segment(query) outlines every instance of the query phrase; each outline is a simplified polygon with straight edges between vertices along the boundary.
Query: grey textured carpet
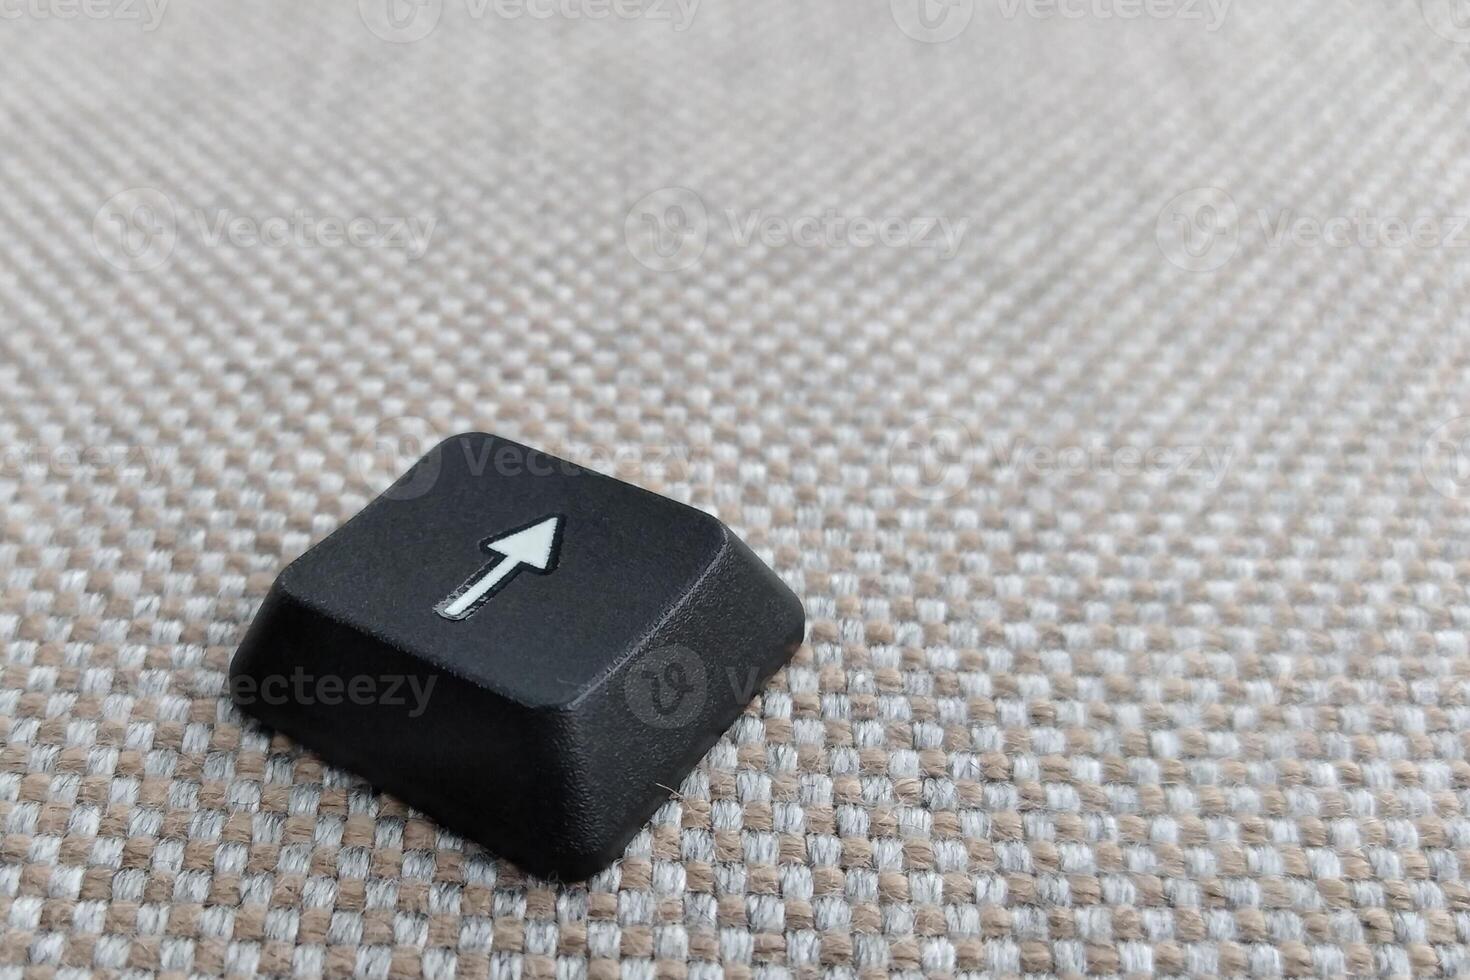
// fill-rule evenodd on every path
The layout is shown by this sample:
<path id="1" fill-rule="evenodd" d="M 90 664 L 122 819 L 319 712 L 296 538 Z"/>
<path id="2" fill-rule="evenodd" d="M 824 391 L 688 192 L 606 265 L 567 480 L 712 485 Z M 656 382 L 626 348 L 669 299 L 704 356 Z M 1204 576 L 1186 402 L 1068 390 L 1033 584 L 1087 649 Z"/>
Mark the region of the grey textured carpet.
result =
<path id="1" fill-rule="evenodd" d="M 1451 3 L 1073 0 L 762 2 L 424 0 L 423 5 L 10 0 L 0 5 L 0 975 L 273 973 L 504 978 L 1069 974 L 1452 975 L 1470 972 L 1470 600 L 1470 368 L 1466 273 L 1470 241 L 1470 34 Z M 435 437 L 478 427 L 547 449 L 718 513 L 794 586 L 809 610 L 810 640 L 606 874 L 576 886 L 539 882 L 244 718 L 221 697 L 227 661 L 276 571 L 358 509 Z"/>

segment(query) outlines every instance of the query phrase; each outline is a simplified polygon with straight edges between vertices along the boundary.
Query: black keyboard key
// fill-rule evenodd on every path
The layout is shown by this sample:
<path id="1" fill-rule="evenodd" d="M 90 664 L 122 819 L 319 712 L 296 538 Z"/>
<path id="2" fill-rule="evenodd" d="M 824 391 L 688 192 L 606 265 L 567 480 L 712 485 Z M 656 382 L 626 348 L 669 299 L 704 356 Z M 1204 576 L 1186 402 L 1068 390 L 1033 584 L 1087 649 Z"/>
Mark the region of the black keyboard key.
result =
<path id="1" fill-rule="evenodd" d="M 280 573 L 231 665 L 232 694 L 243 709 L 534 873 L 574 881 L 606 866 L 801 642 L 805 618 L 798 598 L 720 521 L 695 509 L 506 440 L 479 433 L 455 436 L 438 445 L 378 499 Z"/>

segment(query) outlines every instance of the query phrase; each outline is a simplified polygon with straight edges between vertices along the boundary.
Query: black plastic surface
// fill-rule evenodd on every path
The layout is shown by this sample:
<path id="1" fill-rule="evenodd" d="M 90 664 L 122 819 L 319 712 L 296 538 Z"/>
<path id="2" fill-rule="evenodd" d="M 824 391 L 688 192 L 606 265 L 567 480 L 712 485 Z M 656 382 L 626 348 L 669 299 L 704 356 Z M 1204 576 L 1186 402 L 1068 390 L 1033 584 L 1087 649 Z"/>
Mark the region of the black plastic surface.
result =
<path id="1" fill-rule="evenodd" d="M 802 640 L 805 618 L 798 598 L 715 517 L 490 434 L 468 433 L 442 442 L 364 510 L 281 572 L 230 666 L 232 694 L 243 709 L 534 873 L 570 881 L 605 868 Z"/>

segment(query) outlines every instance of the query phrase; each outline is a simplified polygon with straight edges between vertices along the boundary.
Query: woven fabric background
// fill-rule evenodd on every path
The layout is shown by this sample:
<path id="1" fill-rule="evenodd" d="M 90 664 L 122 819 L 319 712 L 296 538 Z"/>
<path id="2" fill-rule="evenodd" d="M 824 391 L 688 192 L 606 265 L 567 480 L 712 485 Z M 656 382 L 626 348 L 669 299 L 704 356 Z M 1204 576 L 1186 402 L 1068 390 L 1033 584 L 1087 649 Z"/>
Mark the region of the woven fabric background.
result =
<path id="1" fill-rule="evenodd" d="M 0 13 L 0 976 L 350 974 L 367 977 L 644 978 L 917 975 L 1463 975 L 1470 971 L 1470 361 L 1466 277 L 1470 240 L 1470 37 L 1448 0 L 1163 0 L 766 2 L 424 0 L 423 4 L 6 0 Z M 243 717 L 221 696 L 228 660 L 276 572 L 359 509 L 436 436 L 485 428 L 717 512 L 794 586 L 809 610 L 809 641 L 606 873 L 575 886 L 540 882 Z"/>

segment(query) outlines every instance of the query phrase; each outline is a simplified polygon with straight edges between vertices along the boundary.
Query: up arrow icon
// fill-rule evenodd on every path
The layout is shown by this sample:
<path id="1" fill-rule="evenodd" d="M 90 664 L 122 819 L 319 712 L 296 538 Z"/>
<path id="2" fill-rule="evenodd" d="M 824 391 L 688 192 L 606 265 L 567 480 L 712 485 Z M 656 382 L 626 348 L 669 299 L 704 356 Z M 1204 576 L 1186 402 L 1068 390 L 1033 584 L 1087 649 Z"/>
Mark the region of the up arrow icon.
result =
<path id="1" fill-rule="evenodd" d="M 446 619 L 460 621 L 469 617 L 509 582 L 520 569 L 529 568 L 543 574 L 555 569 L 558 558 L 563 520 L 562 515 L 551 515 L 482 542 L 482 548 L 501 557 L 484 567 L 435 607 L 437 613 Z"/>

